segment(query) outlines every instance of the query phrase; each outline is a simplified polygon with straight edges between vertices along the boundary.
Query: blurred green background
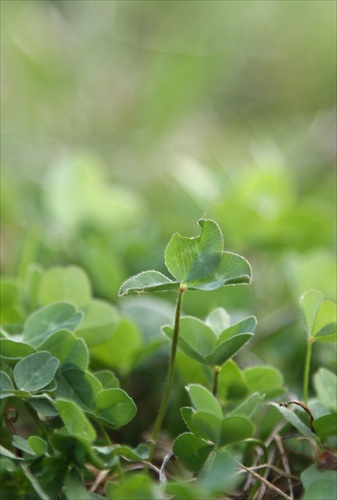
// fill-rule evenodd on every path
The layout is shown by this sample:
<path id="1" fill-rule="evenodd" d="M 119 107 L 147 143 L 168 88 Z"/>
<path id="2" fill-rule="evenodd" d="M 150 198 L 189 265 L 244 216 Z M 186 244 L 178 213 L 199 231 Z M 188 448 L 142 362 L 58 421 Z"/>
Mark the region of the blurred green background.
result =
<path id="1" fill-rule="evenodd" d="M 1 256 L 2 274 L 23 278 L 31 261 L 46 267 L 73 263 L 83 266 L 92 280 L 95 295 L 118 304 L 117 291 L 124 278 L 146 269 L 164 270 L 163 250 L 175 230 L 188 237 L 198 235 L 197 219 L 204 216 L 216 220 L 224 233 L 225 249 L 243 254 L 253 265 L 254 283 L 249 287 L 229 287 L 213 293 L 190 294 L 185 303 L 185 312 L 203 317 L 215 306 L 224 306 L 235 315 L 243 311 L 257 315 L 259 322 L 256 340 L 243 363 L 273 363 L 293 378 L 302 373 L 305 335 L 298 321 L 297 299 L 308 288 L 319 288 L 330 300 L 336 299 L 336 187 L 335 148 L 336 126 L 336 3 L 332 1 L 51 1 L 2 1 L 2 182 L 1 201 L 2 223 Z M 315 357 L 333 365 L 336 353 L 329 345 L 315 350 Z"/>

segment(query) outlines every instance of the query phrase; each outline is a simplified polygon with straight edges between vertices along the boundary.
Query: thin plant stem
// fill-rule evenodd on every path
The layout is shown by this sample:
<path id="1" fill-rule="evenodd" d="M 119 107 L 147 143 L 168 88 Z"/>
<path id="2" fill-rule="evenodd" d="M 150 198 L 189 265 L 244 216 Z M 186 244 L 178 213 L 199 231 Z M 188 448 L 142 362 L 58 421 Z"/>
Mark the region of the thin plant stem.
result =
<path id="1" fill-rule="evenodd" d="M 103 425 L 101 424 L 103 423 L 99 423 L 99 427 L 102 434 L 108 446 L 111 445 L 112 445 L 110 438 L 105 429 Z"/>
<path id="2" fill-rule="evenodd" d="M 306 356 L 305 365 L 304 375 L 303 388 L 303 395 L 304 401 L 307 406 L 308 403 L 309 383 L 310 366 L 312 349 L 312 346 L 314 339 L 310 337 L 308 339 Z"/>
<path id="3" fill-rule="evenodd" d="M 160 432 L 167 408 L 169 399 L 171 392 L 173 382 L 175 367 L 175 363 L 178 340 L 180 320 L 181 311 L 183 296 L 186 289 L 184 285 L 181 285 L 179 289 L 179 293 L 176 306 L 175 319 L 172 343 L 169 364 L 166 386 L 165 390 L 158 413 L 153 429 L 152 434 L 151 440 L 149 460 L 151 460 L 153 456 L 155 449 L 157 439 Z"/>

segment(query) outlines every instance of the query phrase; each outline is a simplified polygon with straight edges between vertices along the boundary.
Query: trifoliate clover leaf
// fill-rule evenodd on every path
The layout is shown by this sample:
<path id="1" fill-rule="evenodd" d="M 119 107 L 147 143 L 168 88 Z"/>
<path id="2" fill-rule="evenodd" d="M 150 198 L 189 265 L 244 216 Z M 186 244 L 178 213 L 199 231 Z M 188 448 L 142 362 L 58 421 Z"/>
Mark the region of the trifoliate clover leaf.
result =
<path id="1" fill-rule="evenodd" d="M 208 219 L 201 219 L 197 222 L 201 228 L 201 234 L 196 237 L 183 237 L 177 233 L 173 235 L 165 250 L 165 264 L 174 279 L 168 277 L 157 271 L 152 270 L 143 272 L 125 281 L 119 291 L 119 296 L 156 292 L 177 291 L 181 288 L 193 290 L 214 290 L 228 284 L 247 284 L 251 282 L 252 274 L 250 265 L 242 256 L 223 250 L 223 239 L 221 231 L 217 223 Z"/>

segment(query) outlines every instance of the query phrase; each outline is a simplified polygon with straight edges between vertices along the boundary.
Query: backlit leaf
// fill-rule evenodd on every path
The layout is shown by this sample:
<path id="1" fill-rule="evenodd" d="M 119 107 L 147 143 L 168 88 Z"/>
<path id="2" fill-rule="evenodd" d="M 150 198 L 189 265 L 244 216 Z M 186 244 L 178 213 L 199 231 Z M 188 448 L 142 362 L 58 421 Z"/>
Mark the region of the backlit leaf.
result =
<path id="1" fill-rule="evenodd" d="M 216 270 L 208 277 L 201 280 L 188 283 L 188 289 L 193 290 L 202 290 L 209 291 L 217 289 L 225 285 L 236 284 L 250 284 L 252 277 L 252 271 L 248 261 L 239 255 L 229 252 L 223 252 L 220 263 Z"/>
<path id="2" fill-rule="evenodd" d="M 200 236 L 192 238 L 181 236 L 177 233 L 172 237 L 166 248 L 165 255 L 165 262 L 168 269 L 172 275 L 180 282 L 186 283 L 206 278 L 212 274 L 217 268 L 220 262 L 223 244 L 222 235 L 219 226 L 213 221 L 205 219 L 201 219 L 197 222 L 201 228 L 201 232 Z"/>
<path id="3" fill-rule="evenodd" d="M 219 338 L 220 333 L 222 332 L 230 326 L 230 317 L 226 310 L 222 307 L 218 307 L 211 312 L 207 317 L 205 321 L 206 325 L 208 325 Z"/>

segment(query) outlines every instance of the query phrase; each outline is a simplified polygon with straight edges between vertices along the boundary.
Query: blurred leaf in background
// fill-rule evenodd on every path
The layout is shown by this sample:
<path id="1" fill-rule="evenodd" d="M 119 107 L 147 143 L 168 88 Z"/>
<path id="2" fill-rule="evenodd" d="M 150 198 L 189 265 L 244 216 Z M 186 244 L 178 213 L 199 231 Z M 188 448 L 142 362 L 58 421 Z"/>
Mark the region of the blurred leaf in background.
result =
<path id="1" fill-rule="evenodd" d="M 192 223 L 202 217 L 217 219 L 224 235 L 225 249 L 242 253 L 253 264 L 254 278 L 253 287 L 197 295 L 185 301 L 186 313 L 206 316 L 218 302 L 240 319 L 246 312 L 259 316 L 254 362 L 266 359 L 292 374 L 291 366 L 298 366 L 303 339 L 295 322 L 294 302 L 308 288 L 319 288 L 329 300 L 336 300 L 335 227 L 336 46 L 335 2 L 325 1 L 266 2 L 261 0 L 231 2 L 151 1 L 105 2 L 90 1 L 2 1 L 2 69 L 1 264 L 3 274 L 25 278 L 33 261 L 46 267 L 67 264 L 82 265 L 89 274 L 96 297 L 116 301 L 118 288 L 125 278 L 144 269 L 164 270 L 161 254 L 173 231 L 189 234 Z M 21 319 L 22 312 L 7 303 L 8 314 Z M 331 361 L 333 354 L 323 348 L 316 355 Z M 16 285 L 10 277 L 6 279 L 14 294 Z"/>

